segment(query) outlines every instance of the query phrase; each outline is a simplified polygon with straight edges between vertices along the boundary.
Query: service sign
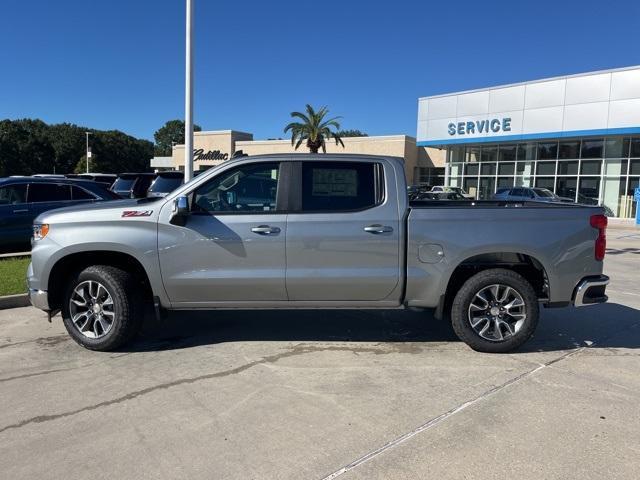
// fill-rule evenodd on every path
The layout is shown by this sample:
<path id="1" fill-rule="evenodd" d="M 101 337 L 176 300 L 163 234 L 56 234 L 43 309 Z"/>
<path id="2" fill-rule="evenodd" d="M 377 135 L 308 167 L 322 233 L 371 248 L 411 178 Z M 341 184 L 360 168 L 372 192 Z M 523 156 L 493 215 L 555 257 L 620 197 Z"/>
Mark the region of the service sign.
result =
<path id="1" fill-rule="evenodd" d="M 504 117 L 502 118 L 497 118 L 469 121 L 450 122 L 448 125 L 448 134 L 451 136 L 460 136 L 478 133 L 486 133 L 511 132 L 511 117 Z"/>

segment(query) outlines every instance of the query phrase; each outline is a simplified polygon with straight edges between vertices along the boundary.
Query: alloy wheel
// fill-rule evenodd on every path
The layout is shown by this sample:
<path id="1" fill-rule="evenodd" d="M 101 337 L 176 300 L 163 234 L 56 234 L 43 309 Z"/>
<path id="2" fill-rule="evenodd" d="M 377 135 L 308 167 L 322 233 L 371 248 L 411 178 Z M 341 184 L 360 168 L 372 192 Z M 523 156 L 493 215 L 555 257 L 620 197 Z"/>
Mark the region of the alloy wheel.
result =
<path id="1" fill-rule="evenodd" d="M 71 319 L 73 324 L 78 331 L 87 338 L 96 339 L 103 337 L 111 330 L 115 317 L 115 311 L 113 299 L 104 285 L 96 281 L 88 280 L 80 283 L 75 287 L 69 301 L 69 310 Z"/>
<path id="2" fill-rule="evenodd" d="M 522 327 L 527 317 L 525 303 L 521 294 L 515 288 L 502 284 L 494 284 L 482 288 L 473 297 L 468 309 L 468 320 L 474 331 L 482 338 L 490 341 L 501 342 L 513 337 Z"/>

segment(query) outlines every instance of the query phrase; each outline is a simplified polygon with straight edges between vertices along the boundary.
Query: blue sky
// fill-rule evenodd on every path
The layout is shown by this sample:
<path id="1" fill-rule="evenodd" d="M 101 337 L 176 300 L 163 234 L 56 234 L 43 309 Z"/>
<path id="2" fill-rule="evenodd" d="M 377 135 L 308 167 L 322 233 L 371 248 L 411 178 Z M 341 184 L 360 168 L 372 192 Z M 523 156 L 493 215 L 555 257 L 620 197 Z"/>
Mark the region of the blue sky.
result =
<path id="1" fill-rule="evenodd" d="M 291 111 L 303 109 L 305 103 L 329 106 L 332 114 L 343 116 L 343 127 L 360 129 L 372 135 L 403 133 L 416 136 L 417 97 L 580 72 L 640 64 L 638 37 L 639 1 L 401 1 L 343 1 L 336 2 L 195 0 L 195 121 L 206 130 L 235 129 L 253 132 L 256 139 L 280 137 Z M 1 0 L 0 15 L 0 118 L 38 117 L 48 122 L 71 122 L 99 129 L 116 129 L 151 140 L 154 132 L 167 120 L 184 116 L 184 0 L 29 0 Z"/>

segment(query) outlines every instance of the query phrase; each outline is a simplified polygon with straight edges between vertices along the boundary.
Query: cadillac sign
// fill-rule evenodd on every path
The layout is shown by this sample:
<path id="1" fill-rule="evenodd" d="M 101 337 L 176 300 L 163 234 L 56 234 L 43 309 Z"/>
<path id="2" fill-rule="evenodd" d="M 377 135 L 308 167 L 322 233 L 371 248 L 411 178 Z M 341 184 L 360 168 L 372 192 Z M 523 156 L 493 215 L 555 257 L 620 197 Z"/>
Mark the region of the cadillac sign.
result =
<path id="1" fill-rule="evenodd" d="M 193 155 L 194 161 L 207 160 L 229 160 L 229 154 L 220 152 L 220 150 L 211 150 L 205 153 L 204 149 L 194 149 Z"/>

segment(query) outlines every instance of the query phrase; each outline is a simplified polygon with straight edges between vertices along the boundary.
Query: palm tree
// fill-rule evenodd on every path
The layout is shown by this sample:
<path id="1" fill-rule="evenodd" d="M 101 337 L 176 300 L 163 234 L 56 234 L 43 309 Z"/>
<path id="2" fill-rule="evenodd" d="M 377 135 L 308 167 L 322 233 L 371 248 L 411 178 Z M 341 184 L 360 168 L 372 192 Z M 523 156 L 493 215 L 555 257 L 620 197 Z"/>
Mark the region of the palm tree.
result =
<path id="1" fill-rule="evenodd" d="M 302 122 L 291 122 L 285 127 L 284 132 L 286 133 L 290 130 L 292 135 L 290 144 L 295 145 L 296 150 L 304 141 L 311 153 L 317 153 L 321 147 L 324 154 L 326 149 L 325 141 L 330 138 L 334 139 L 337 145 L 345 146 L 338 132 L 340 125 L 337 120 L 342 117 L 335 117 L 325 120 L 325 116 L 329 113 L 327 107 L 322 107 L 316 112 L 308 103 L 306 106 L 306 114 L 299 112 L 292 112 L 290 117 L 302 119 Z M 331 126 L 336 130 L 332 131 Z"/>

